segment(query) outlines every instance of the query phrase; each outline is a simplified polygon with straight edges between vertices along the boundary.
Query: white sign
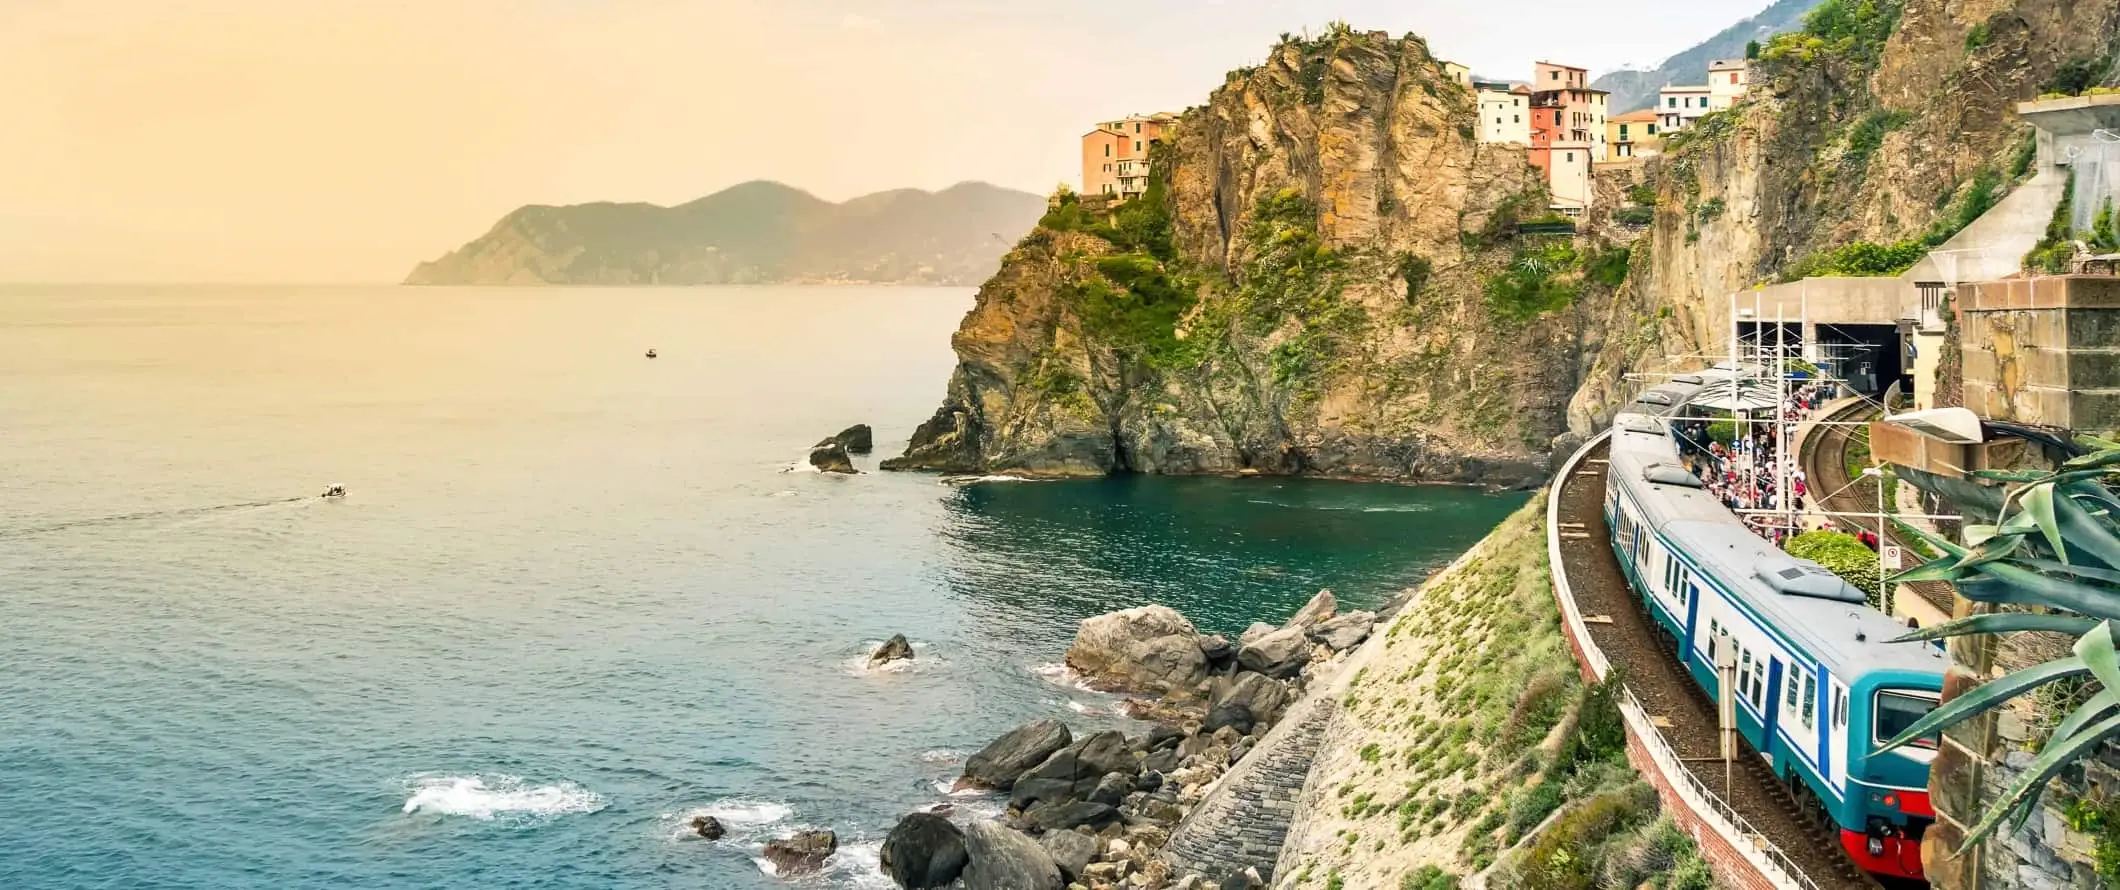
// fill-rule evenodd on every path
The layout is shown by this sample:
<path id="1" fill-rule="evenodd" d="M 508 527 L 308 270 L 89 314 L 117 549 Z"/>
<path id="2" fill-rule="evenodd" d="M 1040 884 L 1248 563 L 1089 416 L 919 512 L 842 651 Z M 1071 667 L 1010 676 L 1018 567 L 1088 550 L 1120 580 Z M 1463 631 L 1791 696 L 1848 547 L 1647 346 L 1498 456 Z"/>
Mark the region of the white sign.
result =
<path id="1" fill-rule="evenodd" d="M 1899 571 L 1903 565 L 1903 549 L 1899 545 L 1882 545 L 1881 552 L 1881 566 L 1887 571 Z"/>

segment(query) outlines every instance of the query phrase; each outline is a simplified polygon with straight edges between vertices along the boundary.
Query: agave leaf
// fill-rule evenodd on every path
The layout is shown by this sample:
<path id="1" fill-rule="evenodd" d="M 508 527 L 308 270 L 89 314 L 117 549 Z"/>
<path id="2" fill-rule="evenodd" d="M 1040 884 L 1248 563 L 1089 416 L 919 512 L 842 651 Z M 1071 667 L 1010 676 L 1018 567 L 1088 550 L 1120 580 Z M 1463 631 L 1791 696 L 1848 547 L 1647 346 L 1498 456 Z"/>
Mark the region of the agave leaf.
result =
<path id="1" fill-rule="evenodd" d="M 2049 742 L 2024 772 L 1986 812 L 1979 823 L 1971 830 L 1955 855 L 1961 855 L 1985 839 L 2008 817 L 2040 790 L 2067 765 L 2093 749 L 2107 738 L 2120 734 L 2120 715 L 2099 721 L 2066 738 L 2057 737 Z"/>
<path id="2" fill-rule="evenodd" d="M 2082 635 L 2073 648 L 2074 653 L 2085 662 L 2104 689 L 2120 689 L 2120 651 L 2115 651 L 2115 627 L 2109 620 L 2096 629 Z"/>
<path id="3" fill-rule="evenodd" d="M 2007 558 L 2013 554 L 2022 545 L 2023 535 L 1999 535 L 1990 538 L 1971 548 L 1969 552 L 1955 563 L 1956 568 L 1972 568 Z"/>
<path id="4" fill-rule="evenodd" d="M 2106 485 L 2099 481 L 2079 479 L 2059 482 L 2060 489 L 2071 497 L 2090 505 L 2100 506 L 2109 511 L 2120 511 L 2120 496 L 2116 496 Z"/>
<path id="5" fill-rule="evenodd" d="M 2058 608 L 2101 619 L 2120 619 L 2120 591 L 2038 574 L 2005 562 L 1982 565 L 1978 570 L 2002 584 L 1996 587 L 1978 583 L 1960 583 L 1961 595 L 1981 602 L 1997 602 L 2024 605 L 2041 605 Z"/>
<path id="6" fill-rule="evenodd" d="M 2080 635 L 2102 626 L 2097 619 L 2063 615 L 2009 612 L 1975 615 L 1916 630 L 1896 638 L 1891 642 L 1921 642 L 1965 635 L 2039 631 Z"/>
<path id="7" fill-rule="evenodd" d="M 2023 567 L 2052 574 L 2068 575 L 2120 585 L 2120 571 L 2083 565 L 2069 564 L 2032 557 L 2020 557 L 2012 561 Z"/>
<path id="8" fill-rule="evenodd" d="M 2056 499 L 2054 487 L 2051 483 L 2029 486 L 2021 499 L 2020 517 L 2030 517 L 2049 545 L 2059 555 L 2062 562 L 2067 562 L 2066 545 L 2063 541 L 2056 516 Z"/>
<path id="9" fill-rule="evenodd" d="M 2050 741 L 2072 737 L 2093 721 L 2102 718 L 2115 709 L 2120 709 L 2120 689 L 2106 688 L 2090 698 L 2072 712 L 2057 726 L 2049 737 Z"/>
<path id="10" fill-rule="evenodd" d="M 2073 656 L 2042 663 L 2013 672 L 1951 699 L 1918 720 L 1900 735 L 1881 747 L 1879 752 L 1892 750 L 1924 736 L 1946 729 L 2046 683 L 2066 677 L 2088 673 L 2089 669 L 2081 657 Z"/>
<path id="11" fill-rule="evenodd" d="M 2052 475 L 2043 471 L 1982 469 L 1973 472 L 1973 477 L 1980 479 L 2010 483 L 2033 483 L 2047 479 Z"/>
<path id="12" fill-rule="evenodd" d="M 2115 442 L 2111 440 L 2084 433 L 2075 433 L 2073 437 L 2075 442 L 2100 451 L 2120 449 L 2120 442 Z"/>
<path id="13" fill-rule="evenodd" d="M 1918 581 L 1961 581 L 1974 575 L 1974 569 L 1961 566 L 1957 558 L 1946 556 L 1939 559 L 1930 561 L 1890 576 L 1887 580 L 1894 583 L 1904 583 Z"/>
<path id="14" fill-rule="evenodd" d="M 2062 470 L 2086 470 L 2120 466 L 2120 445 L 2109 449 L 2104 449 L 2070 459 L 2062 464 Z"/>
<path id="15" fill-rule="evenodd" d="M 1997 526 L 1989 524 L 1966 524 L 1961 527 L 1961 534 L 1969 546 L 1977 546 L 1997 534 Z"/>
<path id="16" fill-rule="evenodd" d="M 2120 537 L 2115 537 L 2112 528 L 2072 497 L 2056 498 L 2053 503 L 2060 534 L 2068 544 L 2107 566 L 2120 567 Z"/>
<path id="17" fill-rule="evenodd" d="M 1938 551 L 1953 557 L 1963 557 L 1967 553 L 1967 549 L 1945 539 L 1908 524 L 1896 518 L 1892 518 L 1892 524 L 1904 534 L 1920 540 Z"/>

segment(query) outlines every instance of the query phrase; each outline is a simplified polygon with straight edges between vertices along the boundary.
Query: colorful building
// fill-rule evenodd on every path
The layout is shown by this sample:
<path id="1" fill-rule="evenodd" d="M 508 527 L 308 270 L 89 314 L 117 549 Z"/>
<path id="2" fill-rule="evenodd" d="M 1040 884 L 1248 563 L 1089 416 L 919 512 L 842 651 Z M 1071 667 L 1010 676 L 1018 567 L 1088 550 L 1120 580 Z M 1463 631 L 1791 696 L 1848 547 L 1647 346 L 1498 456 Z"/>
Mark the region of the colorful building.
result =
<path id="1" fill-rule="evenodd" d="M 1603 156 L 1607 139 L 1606 125 L 1609 93 L 1590 88 L 1586 69 L 1545 62 L 1536 62 L 1530 102 L 1531 144 L 1534 148 L 1564 144 L 1586 144 L 1595 155 Z"/>
<path id="2" fill-rule="evenodd" d="M 1749 66 L 1747 60 L 1717 60 L 1709 62 L 1709 92 L 1708 111 L 1721 111 L 1731 107 L 1744 96 L 1749 86 Z"/>
<path id="3" fill-rule="evenodd" d="M 1589 142 L 1561 140 L 1544 146 L 1534 145 L 1527 153 L 1529 161 L 1545 174 L 1552 201 L 1551 208 L 1572 215 L 1579 214 L 1590 206 L 1592 198 L 1592 183 L 1591 172 L 1594 155 L 1598 149 Z"/>
<path id="4" fill-rule="evenodd" d="M 1177 117 L 1169 113 L 1154 113 L 1101 123 L 1082 137 L 1082 193 L 1112 195 L 1125 198 L 1146 192 L 1149 170 L 1149 147 L 1167 137 Z"/>
<path id="5" fill-rule="evenodd" d="M 1466 88 L 1470 89 L 1473 85 L 1470 67 L 1457 63 L 1448 61 L 1441 61 L 1440 65 L 1446 77 Z"/>
<path id="6" fill-rule="evenodd" d="M 1478 103 L 1479 115 L 1478 140 L 1484 143 L 1530 144 L 1529 104 L 1530 90 L 1525 87 L 1502 82 L 1481 81 L 1474 85 Z"/>
<path id="7" fill-rule="evenodd" d="M 1621 161 L 1652 156 L 1660 152 L 1662 138 L 1660 132 L 1660 114 L 1652 108 L 1610 118 L 1607 122 L 1607 150 L 1602 159 L 1608 161 Z"/>
<path id="8" fill-rule="evenodd" d="M 1688 86 L 1665 86 L 1660 92 L 1656 108 L 1660 116 L 1660 135 L 1666 137 L 1682 131 L 1694 121 L 1708 113 L 1712 92 L 1711 87 L 1706 85 Z"/>

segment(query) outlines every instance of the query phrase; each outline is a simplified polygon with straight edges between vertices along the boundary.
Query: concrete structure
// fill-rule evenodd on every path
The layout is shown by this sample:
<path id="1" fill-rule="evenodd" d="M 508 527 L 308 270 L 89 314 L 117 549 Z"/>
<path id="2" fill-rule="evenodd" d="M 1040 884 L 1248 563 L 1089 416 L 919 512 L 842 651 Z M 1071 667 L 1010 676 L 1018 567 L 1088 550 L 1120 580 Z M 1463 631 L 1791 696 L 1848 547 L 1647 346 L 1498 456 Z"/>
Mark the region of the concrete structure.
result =
<path id="1" fill-rule="evenodd" d="M 1177 117 L 1169 113 L 1154 113 L 1101 123 L 1082 137 L 1082 193 L 1086 195 L 1112 195 L 1122 198 L 1131 197 L 1146 191 L 1149 147 L 1165 138 Z"/>
<path id="2" fill-rule="evenodd" d="M 1661 150 L 1660 116 L 1655 110 L 1644 110 L 1609 118 L 1607 122 L 1606 153 L 1599 159 L 1606 161 L 1622 161 L 1656 155 Z"/>
<path id="3" fill-rule="evenodd" d="M 1655 107 L 1660 116 L 1659 124 L 1663 135 L 1667 137 L 1683 130 L 1693 122 L 1708 113 L 1713 90 L 1707 85 L 1689 86 L 1666 86 L 1661 90 Z"/>
<path id="4" fill-rule="evenodd" d="M 1749 65 L 1746 60 L 1715 60 L 1710 62 L 1708 87 L 1710 91 L 1708 108 L 1710 112 L 1726 110 L 1742 99 L 1749 87 Z"/>
<path id="5" fill-rule="evenodd" d="M 1529 103 L 1530 91 L 1525 87 L 1504 83 L 1482 81 L 1475 85 L 1480 120 L 1477 135 L 1481 143 L 1530 145 Z"/>
<path id="6" fill-rule="evenodd" d="M 1270 886 L 1315 757 L 1340 704 L 1338 696 L 1311 693 L 1298 701 L 1246 756 L 1209 787 L 1199 803 L 1174 830 L 1158 857 L 1183 873 L 1226 875 L 1254 867 Z"/>
<path id="7" fill-rule="evenodd" d="M 2055 276 L 1961 285 L 1956 306 L 1961 350 L 1964 406 L 1985 417 L 2061 427 L 2102 434 L 2120 429 L 2120 278 L 2104 276 Z"/>
<path id="8" fill-rule="evenodd" d="M 2017 110 L 2022 118 L 2034 124 L 2039 133 L 2039 155 L 2046 162 L 2067 167 L 2075 172 L 2071 224 L 2079 231 L 2089 231 L 2095 218 L 2108 201 L 2120 202 L 2120 93 L 2052 99 L 2020 103 Z"/>

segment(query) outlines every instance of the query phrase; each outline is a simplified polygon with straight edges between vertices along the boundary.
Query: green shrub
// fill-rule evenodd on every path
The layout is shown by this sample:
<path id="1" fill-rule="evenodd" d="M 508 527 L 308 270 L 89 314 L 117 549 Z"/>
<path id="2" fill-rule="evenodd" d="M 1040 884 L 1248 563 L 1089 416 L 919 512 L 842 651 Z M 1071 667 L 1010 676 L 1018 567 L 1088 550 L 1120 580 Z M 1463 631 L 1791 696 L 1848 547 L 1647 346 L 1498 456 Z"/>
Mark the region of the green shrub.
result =
<path id="1" fill-rule="evenodd" d="M 1627 199 L 1636 204 L 1646 206 L 1653 206 L 1659 201 L 1655 188 L 1646 182 L 1632 187 L 1627 192 Z"/>
<path id="2" fill-rule="evenodd" d="M 1590 798 L 1553 822 L 1527 849 L 1515 869 L 1522 890 L 1596 890 L 1604 860 L 1614 852 L 1610 839 L 1652 820 L 1659 810 L 1654 790 L 1644 783 L 1636 782 L 1627 788 Z"/>
<path id="3" fill-rule="evenodd" d="M 1965 48 L 1969 51 L 1975 51 L 1987 45 L 1992 39 L 1989 27 L 1986 22 L 1981 22 L 1969 29 L 1965 37 Z"/>
<path id="4" fill-rule="evenodd" d="M 2114 203 L 2111 198 L 2107 198 L 2096 217 L 2091 234 L 2087 240 L 2092 248 L 2101 252 L 2112 252 L 2120 249 L 2120 236 L 2115 236 Z"/>
<path id="5" fill-rule="evenodd" d="M 1504 320 L 1522 322 L 1547 312 L 1566 308 L 1579 296 L 1580 286 L 1572 280 L 1579 258 L 1572 245 L 1565 241 L 1551 241 L 1540 245 L 1519 248 L 1506 269 L 1486 279 L 1484 290 L 1488 307 L 1493 314 Z"/>
<path id="6" fill-rule="evenodd" d="M 1748 60 L 1755 60 L 1759 58 L 1762 50 L 1761 42 L 1755 39 L 1747 42 L 1745 50 L 1745 58 Z"/>
<path id="7" fill-rule="evenodd" d="M 1819 530 L 1801 534 L 1790 539 L 1785 549 L 1790 555 L 1818 563 L 1834 573 L 1858 590 L 1874 597 L 1879 588 L 1879 555 L 1852 535 L 1835 531 Z"/>
<path id="8" fill-rule="evenodd" d="M 1859 241 L 1835 249 L 1812 254 L 1791 267 L 1787 276 L 1790 280 L 1815 276 L 1886 277 L 1899 275 L 1926 256 L 1928 247 L 1917 240 L 1887 244 Z"/>
<path id="9" fill-rule="evenodd" d="M 1630 249 L 1624 245 L 1613 249 L 1598 252 L 1592 255 L 1586 264 L 1586 274 L 1589 279 L 1608 288 L 1618 288 L 1626 279 L 1629 271 Z"/>
<path id="10" fill-rule="evenodd" d="M 2073 197 L 2074 173 L 2072 169 L 2063 188 L 2062 197 L 2050 220 L 2042 240 L 2024 257 L 2023 266 L 2026 270 L 2057 274 L 2066 272 L 2074 255 L 2073 240 Z"/>
<path id="11" fill-rule="evenodd" d="M 1459 877 L 1432 864 L 1423 866 L 1415 871 L 1402 876 L 1399 885 L 1400 890 L 1456 890 L 1459 886 Z"/>
<path id="12" fill-rule="evenodd" d="M 2014 151 L 2008 169 L 2008 175 L 2012 181 L 2022 180 L 2030 172 L 2036 158 L 2037 148 L 2037 131 L 2027 130 Z"/>
<path id="13" fill-rule="evenodd" d="M 2069 60 L 2060 65 L 2044 86 L 2041 92 L 2068 96 L 2082 95 L 2098 84 L 2108 65 L 2106 60 L 2092 57 L 2077 57 Z"/>
<path id="14" fill-rule="evenodd" d="M 1632 226 L 1646 226 L 1653 223 L 1656 214 L 1653 207 L 1639 206 L 1622 208 L 1614 211 L 1613 216 L 1614 221 L 1620 224 Z"/>
<path id="15" fill-rule="evenodd" d="M 1717 197 L 1702 203 L 1696 213 L 1698 221 L 1707 222 L 1719 218 L 1723 213 L 1726 207 L 1724 199 Z"/>
<path id="16" fill-rule="evenodd" d="M 1404 293 L 1408 302 L 1414 302 L 1423 290 L 1432 272 L 1432 264 L 1428 259 L 1416 253 L 1406 252 L 1400 254 L 1396 266 L 1397 273 L 1405 287 Z"/>
<path id="17" fill-rule="evenodd" d="M 1881 146 L 1886 134 L 1901 127 L 1913 117 L 1910 113 L 1902 111 L 1889 111 L 1880 109 L 1871 112 L 1860 119 L 1851 127 L 1846 138 L 1845 160 L 1856 166 L 1865 165 L 1872 154 Z"/>

